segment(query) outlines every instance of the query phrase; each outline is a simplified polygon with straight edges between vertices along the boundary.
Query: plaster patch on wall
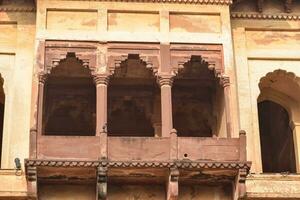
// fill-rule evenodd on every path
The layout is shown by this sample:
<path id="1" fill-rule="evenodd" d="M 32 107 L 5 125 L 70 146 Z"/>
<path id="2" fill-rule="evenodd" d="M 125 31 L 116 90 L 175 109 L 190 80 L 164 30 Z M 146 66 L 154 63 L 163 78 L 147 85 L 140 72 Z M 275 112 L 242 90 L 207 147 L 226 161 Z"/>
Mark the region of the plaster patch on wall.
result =
<path id="1" fill-rule="evenodd" d="M 246 30 L 246 35 L 247 47 L 251 49 L 280 49 L 299 50 L 300 46 L 300 30 L 295 31 L 291 30 Z"/>
<path id="2" fill-rule="evenodd" d="M 17 23 L 13 22 L 1 22 L 0 20 L 0 52 L 9 53 L 9 51 L 8 50 L 16 47 L 17 35 Z"/>
<path id="3" fill-rule="evenodd" d="M 96 30 L 97 28 L 97 20 L 98 14 L 96 10 L 47 10 L 47 14 L 46 29 L 51 30 Z"/>
<path id="4" fill-rule="evenodd" d="M 136 32 L 159 32 L 160 23 L 159 14 L 160 13 L 152 12 L 124 12 L 110 11 L 108 14 L 108 31 L 115 31 Z"/>
<path id="5" fill-rule="evenodd" d="M 170 20 L 169 24 L 171 33 L 172 32 L 188 32 L 197 33 L 195 32 L 202 33 L 220 33 L 221 31 L 221 22 L 220 15 L 218 14 L 210 14 L 190 13 L 170 13 Z"/>

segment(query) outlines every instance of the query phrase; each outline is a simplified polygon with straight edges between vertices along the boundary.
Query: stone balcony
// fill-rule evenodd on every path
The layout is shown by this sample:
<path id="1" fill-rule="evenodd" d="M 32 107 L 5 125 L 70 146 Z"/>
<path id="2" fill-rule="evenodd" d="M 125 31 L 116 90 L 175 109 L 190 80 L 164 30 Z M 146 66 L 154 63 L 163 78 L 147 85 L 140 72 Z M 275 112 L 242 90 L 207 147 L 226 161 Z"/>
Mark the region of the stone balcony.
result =
<path id="1" fill-rule="evenodd" d="M 205 161 L 225 162 L 223 161 L 235 162 L 246 161 L 245 156 L 246 158 L 246 136 L 241 134 L 239 138 L 219 138 L 197 137 L 177 137 L 176 133 L 171 135 L 171 137 L 108 137 L 104 135 L 96 136 L 46 136 L 42 135 L 37 138 L 37 159 L 50 160 L 62 159 L 65 160 L 97 160 L 106 159 L 109 161 L 155 161 L 168 162 L 176 160 Z"/>

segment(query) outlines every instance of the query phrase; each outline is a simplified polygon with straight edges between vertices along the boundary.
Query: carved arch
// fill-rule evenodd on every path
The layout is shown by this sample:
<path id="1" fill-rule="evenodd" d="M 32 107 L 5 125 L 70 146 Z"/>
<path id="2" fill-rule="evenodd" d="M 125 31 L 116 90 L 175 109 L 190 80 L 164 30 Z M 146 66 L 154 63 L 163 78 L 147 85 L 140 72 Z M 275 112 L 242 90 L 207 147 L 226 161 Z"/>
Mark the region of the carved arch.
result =
<path id="1" fill-rule="evenodd" d="M 281 69 L 278 69 L 268 73 L 263 77 L 261 78 L 258 85 L 260 90 L 260 94 L 257 99 L 258 102 L 261 102 L 265 100 L 270 100 L 275 102 L 285 108 L 288 112 L 290 116 L 291 123 L 300 123 L 300 111 L 297 104 L 300 102 L 300 78 L 296 76 L 293 72 L 289 72 Z"/>
<path id="2" fill-rule="evenodd" d="M 156 75 L 158 71 L 159 67 L 159 45 L 157 44 L 148 44 L 144 45 L 130 44 L 109 44 L 108 47 L 107 52 L 108 56 L 107 57 L 108 68 L 110 75 L 114 74 L 115 70 L 120 67 L 122 62 L 124 62 L 128 59 L 130 55 L 138 55 L 139 59 L 145 64 L 147 69 L 151 69 L 154 75 Z"/>

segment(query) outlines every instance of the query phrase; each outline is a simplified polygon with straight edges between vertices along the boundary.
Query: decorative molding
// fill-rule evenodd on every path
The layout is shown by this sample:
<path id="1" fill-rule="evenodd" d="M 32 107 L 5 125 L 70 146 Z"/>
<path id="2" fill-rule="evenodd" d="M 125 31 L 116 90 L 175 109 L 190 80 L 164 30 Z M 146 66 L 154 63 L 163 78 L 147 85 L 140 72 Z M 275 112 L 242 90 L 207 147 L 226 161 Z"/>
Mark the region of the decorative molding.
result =
<path id="1" fill-rule="evenodd" d="M 139 59 L 146 64 L 146 68 L 151 69 L 153 69 L 152 70 L 154 74 L 157 74 L 159 66 L 159 45 L 157 44 L 135 44 L 113 43 L 108 45 L 107 51 L 108 69 L 111 74 L 114 74 L 116 68 L 117 68 L 121 67 L 121 63 L 127 60 L 130 54 L 131 55 L 138 55 Z"/>
<path id="2" fill-rule="evenodd" d="M 231 14 L 231 18 L 234 19 L 249 19 L 266 20 L 300 20 L 300 15 L 283 14 L 271 14 L 253 13 L 248 13 L 236 12 L 232 12 Z"/>
<path id="3" fill-rule="evenodd" d="M 112 0 L 115 2 L 131 2 L 148 3 L 171 3 L 188 4 L 196 4 L 213 5 L 230 5 L 234 2 L 231 0 Z M 108 1 L 111 2 L 111 1 L 111 0 L 82 0 L 80 1 L 93 1 L 104 2 Z"/>
<path id="4" fill-rule="evenodd" d="M 160 86 L 161 87 L 166 85 L 168 86 L 172 86 L 174 78 L 174 75 L 163 75 L 161 74 L 157 76 L 157 80 Z"/>
<path id="5" fill-rule="evenodd" d="M 1 7 L 0 5 L 0 12 L 36 12 L 36 8 L 32 7 Z"/>
<path id="6" fill-rule="evenodd" d="M 148 168 L 146 167 L 153 168 L 169 168 L 176 167 L 180 169 L 244 169 L 249 170 L 251 166 L 251 162 L 230 162 L 198 161 L 181 160 L 177 160 L 170 162 L 165 162 L 159 161 L 155 162 L 139 161 L 95 161 L 97 160 L 91 161 L 84 161 L 62 160 L 51 160 L 29 159 L 25 159 L 25 165 L 27 168 L 32 166 L 37 167 L 68 167 L 72 168 L 77 167 L 97 167 L 101 166 L 111 168 Z"/>
<path id="7" fill-rule="evenodd" d="M 109 74 L 94 74 L 93 77 L 93 79 L 96 85 L 102 85 L 100 84 L 104 85 L 108 85 L 109 81 Z"/>
<path id="8" fill-rule="evenodd" d="M 207 64 L 209 70 L 213 70 L 215 74 L 216 77 L 218 77 L 223 73 L 223 69 L 224 69 L 222 57 L 223 55 L 222 50 L 222 46 L 220 45 L 198 45 L 176 44 L 172 44 L 170 47 L 172 73 L 177 74 L 178 74 L 179 70 L 184 68 L 184 65 L 192 59 L 192 56 L 196 56 L 201 58 L 201 62 L 204 64 Z"/>
<path id="9" fill-rule="evenodd" d="M 275 79 L 281 79 L 283 78 L 290 81 L 291 83 L 295 83 L 295 84 L 299 85 L 299 79 L 293 72 L 289 72 L 285 70 L 279 69 L 278 69 L 268 73 L 263 77 L 261 78 L 258 85 L 259 85 L 260 90 L 264 89 L 262 88 L 269 88 L 273 84 Z"/>
<path id="10" fill-rule="evenodd" d="M 230 77 L 225 75 L 221 75 L 220 78 L 220 85 L 224 88 L 230 86 Z"/>
<path id="11" fill-rule="evenodd" d="M 69 54 L 73 54 L 77 60 L 81 63 L 84 68 L 88 68 L 91 72 L 91 75 L 97 74 L 98 67 L 97 62 L 98 53 L 102 53 L 97 50 L 98 46 L 97 43 L 85 42 L 72 42 L 50 41 L 46 41 L 45 46 L 45 60 L 40 60 L 39 62 L 44 64 L 40 66 L 39 73 L 39 77 L 40 81 L 47 78 L 47 75 L 50 74 L 52 69 L 58 66 L 61 62 L 65 60 Z"/>

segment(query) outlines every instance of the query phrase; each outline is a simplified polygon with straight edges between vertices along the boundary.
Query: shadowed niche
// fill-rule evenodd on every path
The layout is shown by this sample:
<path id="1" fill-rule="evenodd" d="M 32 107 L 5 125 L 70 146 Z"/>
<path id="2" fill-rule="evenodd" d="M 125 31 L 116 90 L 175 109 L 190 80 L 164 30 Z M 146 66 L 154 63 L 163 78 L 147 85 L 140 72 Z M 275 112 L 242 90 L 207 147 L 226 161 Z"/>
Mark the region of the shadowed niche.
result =
<path id="1" fill-rule="evenodd" d="M 139 58 L 139 55 L 129 55 L 127 60 L 121 63 L 120 67 L 116 69 L 114 74 L 110 81 L 108 92 L 108 135 L 113 136 L 154 136 L 154 134 L 160 135 L 160 124 L 161 120 L 160 113 L 160 92 L 154 76 L 151 70 L 146 68 L 146 64 Z"/>
<path id="2" fill-rule="evenodd" d="M 217 135 L 217 130 L 220 125 L 217 120 L 223 111 L 220 109 L 223 98 L 223 94 L 219 94 L 221 90 L 219 88 L 213 71 L 208 69 L 208 64 L 198 56 L 192 56 L 191 60 L 185 64 L 183 69 L 181 69 L 176 77 L 175 77 L 172 90 L 173 118 L 173 126 L 178 132 L 178 136 L 205 137 L 210 137 L 214 134 Z"/>
<path id="3" fill-rule="evenodd" d="M 46 81 L 45 88 L 44 108 L 43 117 L 43 130 L 45 135 L 63 135 L 86 136 L 95 135 L 96 100 L 96 89 L 89 69 L 82 66 L 82 62 L 76 58 L 75 53 L 68 53 L 66 59 L 62 60 L 58 66 L 52 70 Z"/>
<path id="4" fill-rule="evenodd" d="M 259 123 L 260 133 L 261 147 L 263 168 L 263 172 L 275 173 L 286 172 L 295 173 L 296 171 L 295 154 L 294 150 L 293 133 L 289 125 L 290 119 L 287 111 L 280 105 L 272 101 L 267 100 L 259 103 L 258 102 Z"/>

